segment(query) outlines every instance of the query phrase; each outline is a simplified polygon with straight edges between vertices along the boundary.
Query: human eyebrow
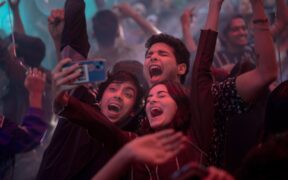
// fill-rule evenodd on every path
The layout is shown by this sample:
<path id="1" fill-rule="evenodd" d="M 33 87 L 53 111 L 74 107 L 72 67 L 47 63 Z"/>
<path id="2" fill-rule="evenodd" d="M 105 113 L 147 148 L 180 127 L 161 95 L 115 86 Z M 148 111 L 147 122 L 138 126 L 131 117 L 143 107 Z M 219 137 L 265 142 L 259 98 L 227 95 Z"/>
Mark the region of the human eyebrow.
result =
<path id="1" fill-rule="evenodd" d="M 146 101 L 148 101 L 153 95 L 152 94 L 148 94 L 146 97 Z"/>
<path id="2" fill-rule="evenodd" d="M 145 55 L 145 57 L 148 57 L 152 55 L 153 53 L 153 51 L 148 51 Z"/>
<path id="3" fill-rule="evenodd" d="M 119 87 L 121 83 L 119 82 L 120 83 L 116 82 L 113 82 L 109 84 L 108 87 Z"/>
<path id="4" fill-rule="evenodd" d="M 169 55 L 170 53 L 168 51 L 160 50 L 159 49 L 158 54 L 163 55 Z"/>
<path id="5" fill-rule="evenodd" d="M 159 91 L 158 90 L 157 95 L 169 94 L 167 91 Z"/>
<path id="6" fill-rule="evenodd" d="M 235 26 L 231 28 L 231 31 L 236 31 L 241 29 L 245 29 L 246 31 L 247 27 L 248 26 L 242 25 L 238 26 Z"/>
<path id="7" fill-rule="evenodd" d="M 135 89 L 131 87 L 127 87 L 125 90 L 130 92 L 130 91 L 134 93 L 135 94 L 136 94 L 136 90 Z"/>

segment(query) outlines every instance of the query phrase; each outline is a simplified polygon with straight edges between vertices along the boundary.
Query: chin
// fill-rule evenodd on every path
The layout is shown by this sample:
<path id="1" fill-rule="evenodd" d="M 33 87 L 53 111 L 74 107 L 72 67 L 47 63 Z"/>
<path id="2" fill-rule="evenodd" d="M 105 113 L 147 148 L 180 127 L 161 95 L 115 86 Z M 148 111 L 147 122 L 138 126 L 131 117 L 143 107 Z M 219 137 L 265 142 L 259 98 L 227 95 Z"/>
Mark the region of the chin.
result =
<path id="1" fill-rule="evenodd" d="M 155 130 L 161 129 L 161 124 L 157 124 L 159 123 L 155 124 L 153 124 L 152 123 L 151 128 Z"/>
<path id="2" fill-rule="evenodd" d="M 169 125 L 161 123 L 156 123 L 158 124 L 151 125 L 151 128 L 157 131 L 169 128 Z"/>

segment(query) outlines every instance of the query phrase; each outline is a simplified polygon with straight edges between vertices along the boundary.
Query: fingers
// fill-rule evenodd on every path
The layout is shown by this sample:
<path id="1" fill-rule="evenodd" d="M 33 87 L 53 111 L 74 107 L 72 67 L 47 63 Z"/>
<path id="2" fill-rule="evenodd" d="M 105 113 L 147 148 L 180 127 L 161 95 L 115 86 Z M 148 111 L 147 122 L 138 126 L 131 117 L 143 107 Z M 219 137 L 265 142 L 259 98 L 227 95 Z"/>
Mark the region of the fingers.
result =
<path id="1" fill-rule="evenodd" d="M 73 64 L 73 65 L 66 68 L 66 67 L 61 69 L 61 70 L 57 72 L 52 74 L 53 75 L 53 79 L 55 80 L 59 80 L 58 79 L 69 75 L 70 74 L 71 74 L 76 71 L 79 67 L 79 65 L 77 64 Z"/>
<path id="2" fill-rule="evenodd" d="M 187 9 L 185 10 L 184 10 L 183 14 L 181 16 L 181 20 L 182 24 L 186 25 L 190 25 L 192 17 L 192 13 L 191 9 Z"/>
<path id="3" fill-rule="evenodd" d="M 36 68 L 29 68 L 27 72 L 26 73 L 27 78 L 30 79 L 28 78 L 43 80 L 41 81 L 46 81 L 46 74 L 44 73 L 40 70 Z"/>
<path id="4" fill-rule="evenodd" d="M 155 163 L 159 163 L 158 164 L 166 162 L 169 159 L 177 155 L 181 150 L 185 148 L 185 143 L 187 140 L 187 138 L 180 132 L 175 132 L 174 130 L 170 129 L 166 130 L 164 130 L 157 133 L 155 143 L 157 143 L 159 148 L 157 159 L 155 159 Z"/>
<path id="5" fill-rule="evenodd" d="M 52 73 L 52 77 L 55 82 L 55 84 L 56 86 L 63 85 L 68 83 L 69 84 L 74 80 L 81 75 L 82 71 L 79 67 L 81 66 L 77 63 L 74 64 L 68 67 L 65 67 L 64 69 L 65 64 L 66 64 L 73 61 L 69 58 L 64 58 L 66 59 L 61 60 L 56 66 L 53 70 Z"/>
<path id="6" fill-rule="evenodd" d="M 51 9 L 50 17 L 49 15 L 48 20 L 49 24 L 55 24 L 59 23 L 59 22 L 64 20 L 64 10 L 62 9 L 53 9 L 52 11 Z"/>
<path id="7" fill-rule="evenodd" d="M 175 142 L 180 142 L 182 143 L 184 139 L 184 136 L 182 132 L 174 132 L 174 134 L 170 135 L 167 136 L 161 139 L 160 140 L 163 145 L 177 143 Z"/>
<path id="8" fill-rule="evenodd" d="M 61 78 L 57 80 L 56 81 L 56 86 L 67 84 L 67 83 L 70 84 L 75 80 L 81 75 L 82 71 L 81 69 L 77 69 L 75 72 L 69 75 L 67 75 L 68 73 L 67 74 L 68 70 L 67 72 L 63 72 L 64 77 L 66 75 L 68 76 Z M 71 68 L 75 68 L 73 67 L 71 66 Z"/>
<path id="9" fill-rule="evenodd" d="M 185 143 L 187 139 L 183 134 L 182 132 L 176 132 L 172 129 L 168 129 L 159 132 L 155 134 L 156 140 L 157 141 L 158 141 L 160 145 L 164 147 L 166 151 L 176 150 L 181 147 L 181 145 Z"/>
<path id="10" fill-rule="evenodd" d="M 156 156 L 153 160 L 153 164 L 161 164 L 167 162 L 167 160 L 168 160 L 176 156 L 179 152 L 185 148 L 185 145 L 181 144 L 179 146 L 179 144 L 177 145 L 175 144 L 172 146 L 168 144 L 159 148 L 157 154 L 156 152 Z"/>
<path id="11" fill-rule="evenodd" d="M 52 71 L 52 75 L 53 74 L 60 72 L 61 72 L 62 69 L 64 65 L 70 62 L 72 62 L 72 59 L 68 58 L 64 58 L 66 59 L 62 59 L 55 67 Z"/>

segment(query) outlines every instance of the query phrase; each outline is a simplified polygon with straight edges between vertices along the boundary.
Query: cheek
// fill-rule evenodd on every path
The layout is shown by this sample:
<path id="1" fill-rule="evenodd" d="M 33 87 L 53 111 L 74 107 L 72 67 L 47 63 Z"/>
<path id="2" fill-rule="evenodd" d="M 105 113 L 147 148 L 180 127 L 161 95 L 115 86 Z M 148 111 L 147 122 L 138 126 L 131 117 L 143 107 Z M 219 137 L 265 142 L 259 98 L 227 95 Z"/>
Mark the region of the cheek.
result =
<path id="1" fill-rule="evenodd" d="M 148 65 L 150 60 L 149 58 L 145 58 L 144 62 L 144 66 Z"/>
<path id="2" fill-rule="evenodd" d="M 169 118 L 171 122 L 172 120 L 172 118 L 173 120 L 175 116 L 177 111 L 177 104 L 176 106 L 175 102 L 170 102 L 171 105 L 168 110 L 169 114 Z"/>
<path id="3" fill-rule="evenodd" d="M 102 105 L 103 107 L 105 103 L 106 104 L 108 98 L 108 94 L 106 93 L 105 92 L 102 96 L 101 100 L 100 101 L 100 105 L 102 109 Z"/>
<path id="4" fill-rule="evenodd" d="M 104 107 L 108 107 L 106 105 L 106 101 L 101 100 L 100 103 L 100 108 L 102 113 L 106 111 L 106 108 Z"/>
<path id="5" fill-rule="evenodd" d="M 133 108 L 135 104 L 135 99 L 125 99 L 124 103 L 125 105 L 126 111 L 131 111 Z"/>
<path id="6" fill-rule="evenodd" d="M 145 60 L 143 66 L 143 72 L 147 71 L 148 67 L 148 60 Z"/>
<path id="7" fill-rule="evenodd" d="M 149 112 L 149 105 L 146 105 L 145 108 L 145 112 L 147 116 L 149 115 L 148 110 Z"/>
<path id="8" fill-rule="evenodd" d="M 168 58 L 170 59 L 167 59 L 161 62 L 164 64 L 162 65 L 169 69 L 175 69 L 176 71 L 177 67 L 176 69 L 177 66 L 176 59 L 172 58 Z"/>
<path id="9" fill-rule="evenodd" d="M 233 34 L 231 34 L 229 35 L 227 40 L 229 41 L 227 42 L 234 43 L 237 39 L 237 37 Z"/>

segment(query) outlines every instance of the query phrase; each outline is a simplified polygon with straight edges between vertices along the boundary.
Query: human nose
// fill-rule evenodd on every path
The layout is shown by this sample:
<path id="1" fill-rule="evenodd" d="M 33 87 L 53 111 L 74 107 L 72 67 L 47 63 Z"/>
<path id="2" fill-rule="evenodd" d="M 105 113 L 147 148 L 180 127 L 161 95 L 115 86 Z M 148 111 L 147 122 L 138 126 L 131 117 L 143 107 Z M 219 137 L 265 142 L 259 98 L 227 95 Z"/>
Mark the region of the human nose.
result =
<path id="1" fill-rule="evenodd" d="M 151 105 L 155 104 L 157 100 L 156 99 L 155 97 L 150 97 L 149 100 L 149 104 Z"/>
<path id="2" fill-rule="evenodd" d="M 158 61 L 158 57 L 156 55 L 152 55 L 151 58 L 151 62 L 153 62 Z"/>
<path id="3" fill-rule="evenodd" d="M 114 93 L 114 98 L 118 100 L 122 100 L 123 98 L 122 97 L 123 95 L 121 91 L 119 90 Z"/>
<path id="4" fill-rule="evenodd" d="M 240 34 L 245 34 L 246 35 L 247 34 L 247 30 L 244 28 L 242 28 L 239 30 Z"/>

